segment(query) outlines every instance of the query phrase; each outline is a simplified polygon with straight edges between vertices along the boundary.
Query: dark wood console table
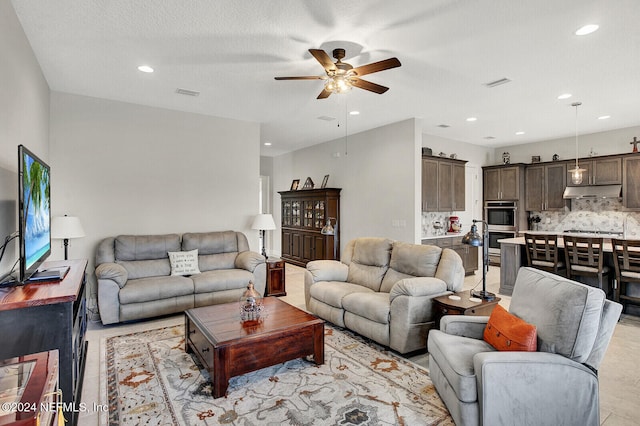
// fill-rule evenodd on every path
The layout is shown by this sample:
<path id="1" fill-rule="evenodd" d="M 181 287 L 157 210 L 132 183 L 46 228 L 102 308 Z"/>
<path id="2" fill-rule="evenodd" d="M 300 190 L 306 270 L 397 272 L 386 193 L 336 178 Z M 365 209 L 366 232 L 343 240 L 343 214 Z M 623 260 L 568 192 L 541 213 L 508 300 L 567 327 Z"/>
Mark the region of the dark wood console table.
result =
<path id="1" fill-rule="evenodd" d="M 73 412 L 73 407 L 79 407 L 87 346 L 85 334 L 87 324 L 85 294 L 85 272 L 87 265 L 87 259 L 80 260 L 52 261 L 43 263 L 42 269 L 70 266 L 70 270 L 62 281 L 50 282 L 30 283 L 23 286 L 0 288 L 0 335 L 2 339 L 0 346 L 0 359 L 4 359 L 57 349 L 59 354 L 59 386 L 63 393 L 62 400 L 71 411 L 65 412 L 65 418 L 75 425 L 78 419 L 78 412 Z"/>

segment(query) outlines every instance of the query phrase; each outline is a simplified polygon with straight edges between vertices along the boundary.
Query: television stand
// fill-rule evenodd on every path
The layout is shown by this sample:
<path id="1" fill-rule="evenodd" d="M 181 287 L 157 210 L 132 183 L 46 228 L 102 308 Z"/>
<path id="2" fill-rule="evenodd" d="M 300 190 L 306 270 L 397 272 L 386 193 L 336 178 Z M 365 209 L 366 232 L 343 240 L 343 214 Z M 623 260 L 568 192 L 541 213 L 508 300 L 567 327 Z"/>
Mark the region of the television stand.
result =
<path id="1" fill-rule="evenodd" d="M 63 266 L 61 267 L 51 267 L 36 271 L 36 272 L 23 283 L 26 284 L 33 282 L 52 281 L 59 281 L 63 280 L 69 271 L 70 267 L 68 266 Z"/>

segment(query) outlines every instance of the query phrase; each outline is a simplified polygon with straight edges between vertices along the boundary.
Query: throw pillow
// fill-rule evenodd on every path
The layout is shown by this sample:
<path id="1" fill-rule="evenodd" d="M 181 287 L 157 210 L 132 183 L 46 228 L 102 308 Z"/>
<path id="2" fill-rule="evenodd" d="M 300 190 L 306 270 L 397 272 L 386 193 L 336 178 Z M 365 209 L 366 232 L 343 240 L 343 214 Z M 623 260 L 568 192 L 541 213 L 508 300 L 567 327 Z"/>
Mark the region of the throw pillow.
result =
<path id="1" fill-rule="evenodd" d="M 188 275 L 199 274 L 200 272 L 198 264 L 198 248 L 190 251 L 168 252 L 171 266 L 171 276 L 180 275 Z"/>
<path id="2" fill-rule="evenodd" d="M 500 351 L 537 351 L 537 330 L 535 325 L 530 324 L 508 312 L 501 305 L 496 305 L 490 316 L 488 323 L 484 331 L 483 338 L 486 342 L 490 344 L 496 349 Z"/>

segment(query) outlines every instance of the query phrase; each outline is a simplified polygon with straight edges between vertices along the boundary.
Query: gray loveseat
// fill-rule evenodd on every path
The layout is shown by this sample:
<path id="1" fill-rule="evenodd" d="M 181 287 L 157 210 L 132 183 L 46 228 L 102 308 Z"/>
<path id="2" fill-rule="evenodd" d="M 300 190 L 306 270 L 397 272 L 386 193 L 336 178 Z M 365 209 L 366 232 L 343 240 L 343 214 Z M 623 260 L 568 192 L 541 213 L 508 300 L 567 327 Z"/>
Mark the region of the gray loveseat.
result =
<path id="1" fill-rule="evenodd" d="M 264 294 L 266 279 L 266 266 L 264 257 L 250 250 L 246 236 L 242 233 L 233 231 L 137 236 L 128 235 L 106 238 L 99 243 L 96 254 L 96 274 L 98 286 L 98 303 L 102 324 L 108 324 L 157 316 L 179 312 L 195 307 L 238 301 L 249 281 L 253 281 L 255 288 L 260 294 Z M 188 276 L 172 275 L 168 252 L 190 251 L 198 248 L 198 264 L 200 273 Z"/>
<path id="2" fill-rule="evenodd" d="M 432 298 L 462 290 L 464 278 L 464 269 L 460 256 L 453 250 L 430 245 L 417 245 L 381 238 L 360 238 L 350 241 L 346 246 L 340 261 L 322 260 L 309 262 L 305 274 L 305 303 L 309 311 L 339 326 L 348 328 L 381 344 L 403 353 L 425 348 L 428 331 L 434 326 L 434 314 Z"/>

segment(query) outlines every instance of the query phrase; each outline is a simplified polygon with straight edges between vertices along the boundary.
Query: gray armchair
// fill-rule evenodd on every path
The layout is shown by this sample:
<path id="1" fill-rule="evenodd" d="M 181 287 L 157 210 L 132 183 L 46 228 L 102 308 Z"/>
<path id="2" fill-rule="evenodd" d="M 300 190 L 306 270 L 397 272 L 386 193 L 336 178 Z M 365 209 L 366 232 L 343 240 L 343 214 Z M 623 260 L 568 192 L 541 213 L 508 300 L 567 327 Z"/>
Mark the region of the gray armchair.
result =
<path id="1" fill-rule="evenodd" d="M 500 352 L 481 339 L 488 317 L 446 316 L 442 318 L 440 330 L 430 330 L 428 342 L 430 374 L 437 391 L 445 403 L 457 425 L 599 425 L 599 399 L 597 370 L 604 356 L 622 309 L 620 304 L 607 300 L 603 291 L 544 271 L 526 267 L 520 269 L 516 280 L 509 311 L 516 316 L 537 327 L 538 352 Z"/>

